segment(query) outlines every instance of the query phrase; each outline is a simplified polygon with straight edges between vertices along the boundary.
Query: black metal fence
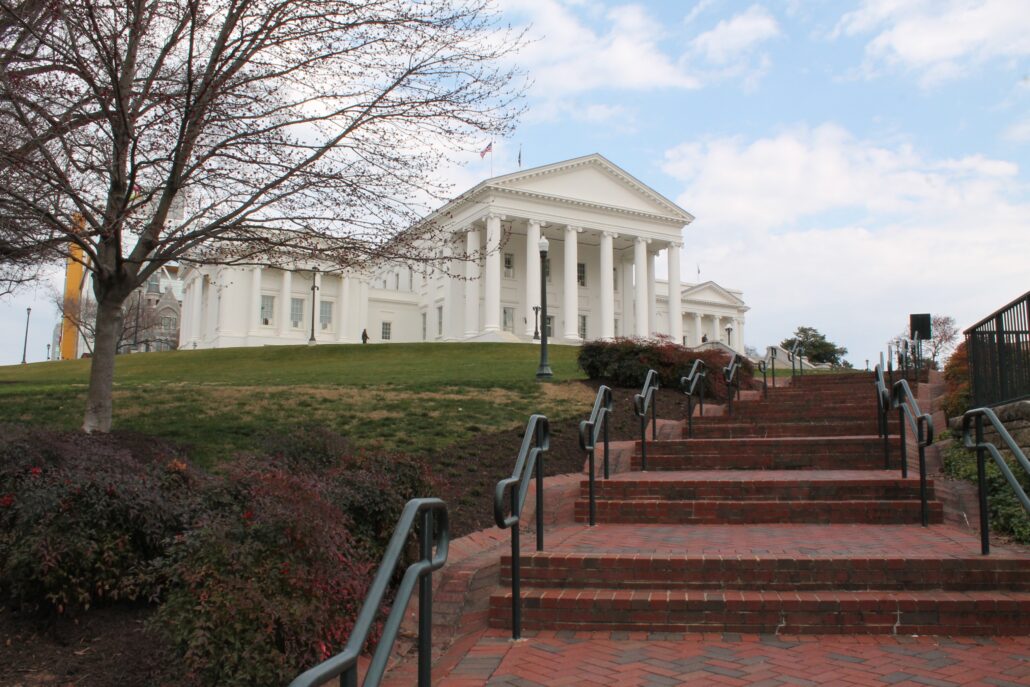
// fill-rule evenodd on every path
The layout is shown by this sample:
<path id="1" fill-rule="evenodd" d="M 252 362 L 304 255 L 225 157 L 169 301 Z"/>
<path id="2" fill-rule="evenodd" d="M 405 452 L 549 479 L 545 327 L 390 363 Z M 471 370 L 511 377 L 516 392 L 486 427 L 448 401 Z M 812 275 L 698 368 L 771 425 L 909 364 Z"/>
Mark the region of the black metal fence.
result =
<path id="1" fill-rule="evenodd" d="M 1023 398 L 1030 397 L 1030 291 L 1009 304 L 965 330 L 969 360 L 973 402 L 973 406 L 991 406 Z"/>

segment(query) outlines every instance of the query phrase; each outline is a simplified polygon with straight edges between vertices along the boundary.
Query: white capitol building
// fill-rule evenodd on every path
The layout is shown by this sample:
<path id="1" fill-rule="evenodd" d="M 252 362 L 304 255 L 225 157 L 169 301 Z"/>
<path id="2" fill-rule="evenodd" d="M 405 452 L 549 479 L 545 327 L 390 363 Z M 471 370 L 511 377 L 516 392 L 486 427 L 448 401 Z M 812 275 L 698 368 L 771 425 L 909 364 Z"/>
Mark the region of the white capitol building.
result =
<path id="1" fill-rule="evenodd" d="M 533 308 L 540 305 L 540 238 L 549 243 L 546 276 L 549 333 L 553 342 L 575 344 L 589 339 L 662 334 L 691 347 L 706 341 L 722 342 L 743 353 L 746 306 L 740 292 L 711 283 L 682 283 L 680 276 L 683 230 L 694 217 L 597 153 L 486 180 L 426 218 L 442 225 L 451 242 L 443 246 L 444 255 L 480 254 L 481 260 L 454 261 L 454 269 L 466 279 L 451 278 L 441 271 L 424 276 L 404 264 L 383 265 L 371 271 L 337 270 L 330 264 L 298 264 L 292 269 L 258 267 L 196 266 L 185 271 L 179 348 L 213 348 L 307 343 L 311 335 L 312 296 L 317 294 L 315 338 L 318 343 L 357 343 L 366 330 L 372 342 L 459 341 L 532 341 L 536 322 Z M 660 253 L 668 263 L 668 281 L 655 278 L 655 260 Z"/>

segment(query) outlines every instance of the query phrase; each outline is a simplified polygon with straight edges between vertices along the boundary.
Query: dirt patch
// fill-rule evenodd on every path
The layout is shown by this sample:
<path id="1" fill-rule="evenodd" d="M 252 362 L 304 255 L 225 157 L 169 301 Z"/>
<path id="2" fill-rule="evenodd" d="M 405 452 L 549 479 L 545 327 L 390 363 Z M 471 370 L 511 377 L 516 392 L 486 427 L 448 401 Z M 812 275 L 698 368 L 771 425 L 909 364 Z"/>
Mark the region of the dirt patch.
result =
<path id="1" fill-rule="evenodd" d="M 0 609 L 0 685 L 35 687 L 39 686 L 110 687 L 161 684 L 161 664 L 168 665 L 163 642 L 143 627 L 153 612 L 152 608 L 93 608 L 77 620 L 62 618 L 45 620 Z"/>

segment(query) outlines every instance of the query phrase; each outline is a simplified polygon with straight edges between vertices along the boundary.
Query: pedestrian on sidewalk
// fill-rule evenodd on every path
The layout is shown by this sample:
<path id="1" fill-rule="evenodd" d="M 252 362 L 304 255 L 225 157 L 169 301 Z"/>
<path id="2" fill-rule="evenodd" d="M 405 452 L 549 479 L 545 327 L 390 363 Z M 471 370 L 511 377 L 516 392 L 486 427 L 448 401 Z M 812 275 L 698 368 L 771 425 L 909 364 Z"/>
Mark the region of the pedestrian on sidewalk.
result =
<path id="1" fill-rule="evenodd" d="M 368 340 L 369 340 L 369 336 L 367 332 L 367 329 L 363 329 L 361 336 L 361 339 L 363 344 L 367 344 Z"/>

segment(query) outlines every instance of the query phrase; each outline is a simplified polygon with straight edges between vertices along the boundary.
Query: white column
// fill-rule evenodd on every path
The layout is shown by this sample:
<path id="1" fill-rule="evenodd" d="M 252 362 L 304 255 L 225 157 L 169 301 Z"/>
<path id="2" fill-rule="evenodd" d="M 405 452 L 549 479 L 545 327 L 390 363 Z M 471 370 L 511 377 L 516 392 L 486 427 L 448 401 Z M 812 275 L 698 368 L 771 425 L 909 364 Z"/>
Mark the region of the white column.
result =
<path id="1" fill-rule="evenodd" d="M 614 302 L 613 243 L 614 233 L 605 231 L 601 233 L 600 246 L 600 283 L 601 288 L 600 299 L 600 326 L 601 338 L 614 338 Z"/>
<path id="2" fill-rule="evenodd" d="M 670 322 L 669 333 L 675 344 L 683 345 L 682 310 L 680 264 L 680 243 L 671 243 L 668 249 L 669 301 L 669 314 Z"/>
<path id="3" fill-rule="evenodd" d="M 205 277 L 201 273 L 194 282 L 195 300 L 196 305 L 193 316 L 192 335 L 194 342 L 199 345 L 202 341 L 203 333 L 203 314 L 205 307 L 203 300 L 204 293 L 203 286 Z"/>
<path id="4" fill-rule="evenodd" d="M 501 284 L 501 222 L 503 216 L 496 214 L 489 214 L 487 218 L 487 228 L 484 291 L 485 304 L 484 313 L 484 331 L 489 332 L 500 331 L 501 327 L 500 314 Z"/>
<path id="5" fill-rule="evenodd" d="M 578 327 L 578 290 L 577 269 L 578 257 L 577 234 L 583 230 L 579 227 L 569 225 L 565 227 L 564 238 L 564 255 L 563 294 L 564 338 L 574 340 L 579 340 Z"/>
<path id="6" fill-rule="evenodd" d="M 257 334 L 261 325 L 261 299 L 262 269 L 259 265 L 252 268 L 252 279 L 250 299 L 250 307 L 246 322 L 245 332 L 249 334 Z"/>
<path id="7" fill-rule="evenodd" d="M 648 289 L 646 240 L 639 237 L 634 241 L 634 264 L 635 330 L 636 335 L 640 337 L 648 337 Z"/>
<path id="8" fill-rule="evenodd" d="M 531 337 L 535 330 L 535 320 L 528 315 L 533 312 L 533 308 L 540 306 L 540 283 L 541 279 L 540 268 L 539 245 L 542 223 L 532 219 L 528 221 L 525 256 L 526 260 L 525 308 L 526 318 L 526 336 Z"/>
<path id="9" fill-rule="evenodd" d="M 658 328 L 657 323 L 657 298 L 655 280 L 655 254 L 649 251 L 647 253 L 647 271 L 648 317 L 648 334 L 656 333 Z"/>
<path id="10" fill-rule="evenodd" d="M 351 278 L 340 273 L 338 283 L 338 291 L 337 308 L 335 328 L 336 328 L 336 339 L 340 342 L 347 340 L 347 327 L 352 326 L 353 314 L 349 311 L 351 290 Z"/>
<path id="11" fill-rule="evenodd" d="M 693 312 L 694 322 L 694 346 L 699 346 L 702 342 L 703 328 L 702 315 L 698 312 Z"/>
<path id="12" fill-rule="evenodd" d="M 283 337 L 287 336 L 291 330 L 290 313 L 292 294 L 292 273 L 287 270 L 282 270 L 282 283 L 280 292 L 279 323 L 279 335 Z"/>
<path id="13" fill-rule="evenodd" d="M 466 256 L 465 309 L 465 334 L 466 338 L 472 337 L 479 334 L 480 272 L 478 260 L 478 255 L 480 251 L 480 238 L 479 231 L 475 229 L 469 229 L 466 238 Z"/>
<path id="14" fill-rule="evenodd" d="M 741 318 L 736 318 L 734 323 L 736 340 L 739 344 L 738 351 L 743 354 L 745 351 L 746 341 L 744 335 L 744 320 Z"/>

